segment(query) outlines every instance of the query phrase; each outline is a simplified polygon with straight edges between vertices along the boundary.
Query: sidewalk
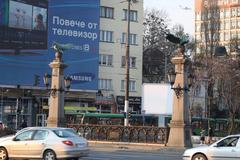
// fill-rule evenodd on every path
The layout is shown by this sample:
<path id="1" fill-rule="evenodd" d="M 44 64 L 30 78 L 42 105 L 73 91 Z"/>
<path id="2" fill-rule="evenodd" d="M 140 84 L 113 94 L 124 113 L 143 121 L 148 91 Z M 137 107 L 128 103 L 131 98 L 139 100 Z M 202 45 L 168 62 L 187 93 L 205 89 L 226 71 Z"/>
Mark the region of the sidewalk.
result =
<path id="1" fill-rule="evenodd" d="M 166 152 L 179 153 L 177 154 L 182 153 L 188 148 L 182 147 L 170 147 L 166 146 L 163 144 L 158 144 L 142 143 L 138 143 L 120 142 L 102 141 L 88 141 L 90 147 L 93 147 L 98 150 L 104 150 L 108 149 L 117 150 L 134 150 L 144 152 L 152 151 L 163 152 L 168 151 Z M 201 144 L 196 141 L 193 140 L 192 142 L 194 148 L 202 146 Z"/>
<path id="2" fill-rule="evenodd" d="M 163 145 L 165 144 L 156 144 L 142 143 L 138 143 L 120 142 L 114 142 L 96 141 L 89 141 L 89 146 L 92 147 L 93 147 L 98 150 L 104 150 L 108 149 L 119 150 L 132 150 L 144 152 L 149 152 L 147 151 L 155 152 L 153 151 L 160 152 L 165 152 L 165 151 L 174 153 L 178 154 L 180 153 L 182 154 L 186 148 L 182 147 L 168 147 Z"/>

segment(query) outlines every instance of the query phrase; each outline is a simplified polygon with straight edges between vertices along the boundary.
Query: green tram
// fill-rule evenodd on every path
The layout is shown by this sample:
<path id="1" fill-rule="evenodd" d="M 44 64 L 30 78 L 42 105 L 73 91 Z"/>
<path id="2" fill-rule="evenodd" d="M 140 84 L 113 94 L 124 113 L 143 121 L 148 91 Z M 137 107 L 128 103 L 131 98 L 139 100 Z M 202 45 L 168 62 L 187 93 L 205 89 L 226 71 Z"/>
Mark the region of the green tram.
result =
<path id="1" fill-rule="evenodd" d="M 125 115 L 122 113 L 118 114 L 106 113 L 79 113 L 75 115 L 66 115 L 67 121 L 68 123 L 77 124 L 86 124 L 105 125 L 123 125 L 124 123 L 124 119 Z M 138 114 L 130 114 L 132 115 L 128 115 L 129 120 L 129 124 L 133 126 L 143 126 L 141 125 L 148 126 L 158 126 L 158 116 L 152 115 L 143 115 L 145 116 Z"/>

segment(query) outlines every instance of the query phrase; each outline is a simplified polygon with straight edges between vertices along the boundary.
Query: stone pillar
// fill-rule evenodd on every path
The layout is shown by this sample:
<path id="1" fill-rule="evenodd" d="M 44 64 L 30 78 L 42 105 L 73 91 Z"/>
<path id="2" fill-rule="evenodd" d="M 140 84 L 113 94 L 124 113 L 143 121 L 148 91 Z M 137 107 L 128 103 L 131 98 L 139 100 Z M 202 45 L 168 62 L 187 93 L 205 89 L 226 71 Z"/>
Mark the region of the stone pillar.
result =
<path id="1" fill-rule="evenodd" d="M 178 54 L 174 57 L 173 57 L 171 61 L 175 65 L 176 79 L 173 88 L 178 86 L 178 85 L 182 88 L 182 94 L 179 96 L 177 96 L 174 91 L 173 104 L 173 110 L 172 119 L 169 124 L 170 130 L 167 146 L 178 147 L 192 147 L 191 136 L 191 127 L 189 117 L 189 102 L 188 91 L 183 89 L 183 88 L 187 87 L 188 88 L 187 80 L 188 76 L 188 68 L 189 70 L 188 61 L 184 55 L 184 49 L 180 48 L 178 50 Z"/>
<path id="2" fill-rule="evenodd" d="M 64 91 L 65 87 L 64 80 L 64 70 L 67 66 L 61 59 L 62 53 L 60 52 L 56 52 L 56 58 L 49 64 L 52 69 L 52 75 L 50 100 L 49 107 L 49 113 L 47 121 L 47 127 L 64 127 L 66 126 L 66 122 L 64 114 Z"/>

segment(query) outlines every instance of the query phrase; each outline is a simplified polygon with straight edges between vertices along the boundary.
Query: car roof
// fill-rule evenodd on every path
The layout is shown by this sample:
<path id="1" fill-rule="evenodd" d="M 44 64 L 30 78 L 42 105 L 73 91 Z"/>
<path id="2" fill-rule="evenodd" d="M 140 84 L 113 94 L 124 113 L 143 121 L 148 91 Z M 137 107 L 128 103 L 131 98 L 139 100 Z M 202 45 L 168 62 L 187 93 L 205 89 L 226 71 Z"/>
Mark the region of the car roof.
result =
<path id="1" fill-rule="evenodd" d="M 232 135 L 228 135 L 227 137 L 238 136 L 240 136 L 240 134 L 236 134 Z"/>
<path id="2" fill-rule="evenodd" d="M 28 129 L 46 129 L 50 130 L 61 129 L 71 129 L 73 128 L 59 127 L 25 127 L 27 128 L 23 128 L 27 130 Z"/>
<path id="3" fill-rule="evenodd" d="M 57 130 L 68 129 L 72 129 L 72 128 L 58 127 L 28 127 L 24 128 L 18 131 L 18 133 L 20 133 L 27 130 L 34 130 L 32 129 L 37 130 L 41 129 L 48 130 L 54 130 L 59 129 Z"/>

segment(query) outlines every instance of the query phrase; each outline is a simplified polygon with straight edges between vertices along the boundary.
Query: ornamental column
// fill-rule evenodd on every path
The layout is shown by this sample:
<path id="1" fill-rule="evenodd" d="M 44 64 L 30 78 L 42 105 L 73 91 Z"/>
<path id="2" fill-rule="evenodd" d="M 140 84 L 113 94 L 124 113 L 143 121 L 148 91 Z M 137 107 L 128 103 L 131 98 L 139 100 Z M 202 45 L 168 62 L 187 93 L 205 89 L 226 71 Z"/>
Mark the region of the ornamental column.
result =
<path id="1" fill-rule="evenodd" d="M 55 59 L 48 65 L 52 68 L 51 87 L 50 98 L 49 109 L 49 113 L 47 121 L 47 127 L 64 127 L 66 126 L 66 122 L 64 114 L 64 91 L 65 87 L 64 80 L 64 70 L 67 66 L 62 60 L 62 52 L 58 50 L 54 50 L 56 51 L 55 55 Z"/>
<path id="2" fill-rule="evenodd" d="M 167 146 L 180 147 L 192 147 L 191 136 L 191 127 L 189 117 L 189 101 L 188 90 L 189 92 L 188 79 L 190 66 L 190 62 L 188 58 L 184 55 L 185 50 L 185 46 L 180 46 L 177 51 L 177 55 L 173 57 L 171 61 L 175 66 L 175 71 L 176 77 L 175 82 L 172 88 L 173 89 L 175 93 L 173 99 L 173 110 L 172 119 L 169 124 L 170 130 Z"/>

